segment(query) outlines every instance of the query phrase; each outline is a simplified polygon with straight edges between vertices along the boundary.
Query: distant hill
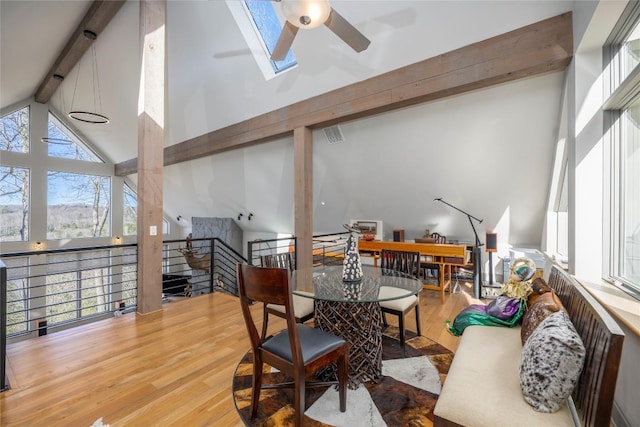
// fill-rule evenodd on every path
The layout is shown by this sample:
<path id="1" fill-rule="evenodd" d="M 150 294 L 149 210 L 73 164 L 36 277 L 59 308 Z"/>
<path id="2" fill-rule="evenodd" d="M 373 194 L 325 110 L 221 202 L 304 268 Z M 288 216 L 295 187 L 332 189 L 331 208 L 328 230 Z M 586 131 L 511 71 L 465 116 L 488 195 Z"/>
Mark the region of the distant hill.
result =
<path id="1" fill-rule="evenodd" d="M 61 204 L 48 206 L 47 221 L 47 239 L 93 237 L 93 210 L 91 206 L 86 204 Z M 0 221 L 0 241 L 11 241 L 20 240 L 20 230 L 22 227 L 22 207 L 19 205 L 2 205 L 0 209 L 1 216 Z M 109 222 L 108 220 L 100 235 L 105 236 L 109 235 Z M 99 210 L 98 217 L 101 219 L 105 212 L 105 207 Z M 28 216 L 25 221 L 29 221 Z"/>

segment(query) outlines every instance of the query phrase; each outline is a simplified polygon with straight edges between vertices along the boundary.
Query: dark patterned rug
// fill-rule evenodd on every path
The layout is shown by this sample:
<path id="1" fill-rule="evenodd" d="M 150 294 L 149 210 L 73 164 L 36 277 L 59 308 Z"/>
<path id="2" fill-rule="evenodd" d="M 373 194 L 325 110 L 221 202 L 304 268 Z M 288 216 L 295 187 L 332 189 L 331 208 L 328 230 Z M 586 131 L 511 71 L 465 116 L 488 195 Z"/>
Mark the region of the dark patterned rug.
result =
<path id="1" fill-rule="evenodd" d="M 439 394 L 441 385 L 448 371 L 453 355 L 450 350 L 427 338 L 410 335 L 406 343 L 406 357 L 402 356 L 399 342 L 395 339 L 398 329 L 390 326 L 385 332 L 383 338 L 383 377 L 379 383 L 369 382 L 360 385 L 357 390 L 347 390 L 347 412 L 340 413 L 336 387 L 307 389 L 304 426 L 428 426 L 433 426 L 433 409 Z M 249 426 L 281 427 L 293 426 L 293 389 L 276 389 L 262 390 L 256 419 L 249 421 L 250 409 L 252 365 L 252 353 L 248 352 L 237 366 L 233 382 L 234 401 L 241 419 Z M 275 383 L 287 380 L 284 374 L 277 372 L 265 372 L 264 383 L 271 382 Z"/>

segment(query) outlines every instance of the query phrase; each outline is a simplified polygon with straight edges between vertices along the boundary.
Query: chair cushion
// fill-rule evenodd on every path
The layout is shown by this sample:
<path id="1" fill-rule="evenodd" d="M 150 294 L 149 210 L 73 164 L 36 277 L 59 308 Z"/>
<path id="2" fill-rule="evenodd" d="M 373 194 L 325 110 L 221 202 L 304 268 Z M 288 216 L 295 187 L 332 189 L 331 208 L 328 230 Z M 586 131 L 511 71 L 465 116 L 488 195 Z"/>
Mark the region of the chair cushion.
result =
<path id="1" fill-rule="evenodd" d="M 383 301 L 378 302 L 382 308 L 394 310 L 403 312 L 416 303 L 418 299 L 416 295 L 412 295 L 405 297 L 394 299 L 385 300 L 385 299 L 392 298 L 398 295 L 406 294 L 407 290 L 386 286 L 381 286 L 379 292 L 379 299 Z"/>
<path id="2" fill-rule="evenodd" d="M 567 398 L 571 395 L 580 375 L 584 363 L 586 351 L 583 342 L 565 311 L 561 310 L 550 315 L 536 328 L 523 347 L 519 368 L 521 388 L 525 401 L 531 405 L 536 411 L 550 413 L 558 411 L 564 404 Z"/>
<path id="3" fill-rule="evenodd" d="M 294 293 L 293 298 L 294 315 L 299 318 L 306 316 L 314 312 L 314 300 L 311 293 L 309 298 L 300 296 L 295 294 Z M 285 309 L 283 305 L 269 304 L 268 303 L 267 307 L 281 313 L 285 313 Z"/>
<path id="4" fill-rule="evenodd" d="M 326 332 L 303 324 L 296 324 L 301 346 L 303 361 L 305 364 L 311 360 L 345 344 L 345 340 L 332 334 Z M 288 335 L 288 331 L 286 329 L 264 342 L 262 347 L 266 350 L 279 356 L 288 361 L 292 361 L 292 357 L 291 348 Z"/>

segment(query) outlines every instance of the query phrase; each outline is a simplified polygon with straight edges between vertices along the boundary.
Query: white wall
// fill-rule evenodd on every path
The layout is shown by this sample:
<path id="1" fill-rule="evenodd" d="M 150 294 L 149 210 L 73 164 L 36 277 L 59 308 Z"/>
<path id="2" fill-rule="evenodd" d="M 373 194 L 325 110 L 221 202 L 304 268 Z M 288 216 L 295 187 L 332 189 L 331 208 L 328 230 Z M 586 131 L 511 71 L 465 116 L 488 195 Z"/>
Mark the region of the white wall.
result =
<path id="1" fill-rule="evenodd" d="M 474 242 L 473 232 L 466 216 L 433 199 L 439 197 L 485 221 L 476 227 L 483 242 L 485 229 L 497 230 L 502 256 L 508 249 L 508 245 L 540 247 L 545 208 L 553 161 L 553 149 L 557 131 L 564 73 L 560 72 L 501 85 L 446 99 L 339 125 L 347 141 L 328 145 L 320 128 L 313 132 L 314 232 L 342 232 L 342 225 L 354 217 L 383 220 L 386 238 L 390 239 L 393 229 L 404 229 L 407 240 L 421 236 L 426 228 L 465 242 Z M 255 213 L 252 222 L 243 220 L 238 223 L 246 232 L 293 233 L 293 146 L 291 138 L 284 139 L 165 168 L 165 199 L 172 201 L 165 206 L 170 215 L 236 217 L 238 213 Z"/>

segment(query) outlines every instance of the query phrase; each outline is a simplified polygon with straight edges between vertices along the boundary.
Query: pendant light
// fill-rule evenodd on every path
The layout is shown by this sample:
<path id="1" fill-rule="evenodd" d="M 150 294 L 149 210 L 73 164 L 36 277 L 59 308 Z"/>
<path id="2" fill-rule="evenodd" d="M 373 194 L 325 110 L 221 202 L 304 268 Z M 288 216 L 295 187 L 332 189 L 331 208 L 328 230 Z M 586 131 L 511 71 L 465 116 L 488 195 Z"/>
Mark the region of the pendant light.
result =
<path id="1" fill-rule="evenodd" d="M 52 137 L 48 136 L 40 139 L 43 143 L 63 145 L 68 145 L 72 144 L 72 140 L 65 138 L 60 138 Z M 60 111 L 65 111 L 65 107 L 64 94 L 62 84 L 58 88 L 58 97 L 60 98 L 60 102 L 59 107 Z M 54 74 L 53 78 L 61 82 L 64 80 L 64 77 L 58 74 Z"/>
<path id="2" fill-rule="evenodd" d="M 89 30 L 84 30 L 84 37 L 92 41 L 91 46 L 92 81 L 93 97 L 93 111 L 74 110 L 74 104 L 78 83 L 78 79 L 80 72 L 80 64 L 78 64 L 78 72 L 77 70 L 73 95 L 70 110 L 68 116 L 73 119 L 86 123 L 93 124 L 105 124 L 109 122 L 109 118 L 99 112 L 102 108 L 98 71 L 96 50 L 94 42 L 98 35 L 94 32 Z"/>

